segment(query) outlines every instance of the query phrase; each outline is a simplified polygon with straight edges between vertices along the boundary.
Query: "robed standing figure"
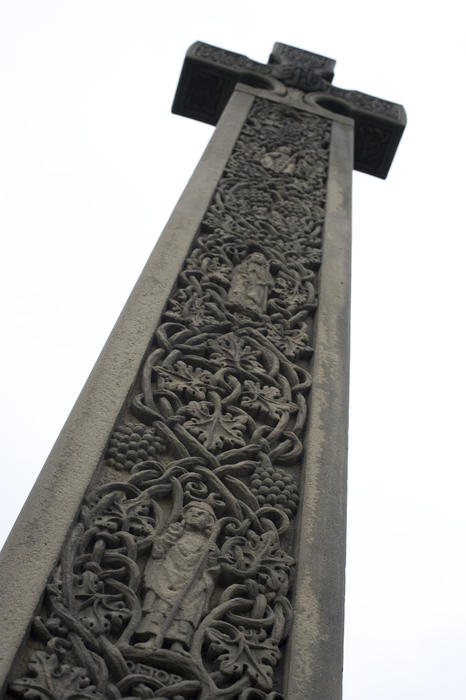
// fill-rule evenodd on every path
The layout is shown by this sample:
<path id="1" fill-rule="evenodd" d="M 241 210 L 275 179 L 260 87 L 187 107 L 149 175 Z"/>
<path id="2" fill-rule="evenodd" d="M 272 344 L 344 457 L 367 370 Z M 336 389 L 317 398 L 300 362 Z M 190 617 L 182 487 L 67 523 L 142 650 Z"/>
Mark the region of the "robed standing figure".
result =
<path id="1" fill-rule="evenodd" d="M 188 651 L 194 632 L 202 618 L 207 614 L 219 567 L 217 563 L 219 550 L 210 537 L 216 521 L 216 516 L 211 506 L 205 502 L 192 501 L 184 507 L 182 522 L 171 524 L 164 534 L 155 538 L 150 557 L 144 569 L 142 617 L 135 634 L 139 649 L 158 649 L 166 642 L 173 651 Z"/>

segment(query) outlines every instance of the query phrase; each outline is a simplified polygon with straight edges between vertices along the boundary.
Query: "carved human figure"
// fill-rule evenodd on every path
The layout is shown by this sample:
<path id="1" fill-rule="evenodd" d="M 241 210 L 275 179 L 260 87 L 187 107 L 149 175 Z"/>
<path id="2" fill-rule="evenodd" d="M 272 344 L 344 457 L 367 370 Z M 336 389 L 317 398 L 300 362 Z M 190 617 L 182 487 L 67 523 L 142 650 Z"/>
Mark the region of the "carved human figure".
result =
<path id="1" fill-rule="evenodd" d="M 200 620 L 208 611 L 210 599 L 220 567 L 217 562 L 219 551 L 211 536 L 217 518 L 211 506 L 205 502 L 192 501 L 185 506 L 181 523 L 173 523 L 163 535 L 157 536 L 154 540 L 150 557 L 145 567 L 143 579 L 143 594 L 142 618 L 136 631 L 135 637 L 138 642 L 136 646 L 141 649 L 159 649 L 165 640 L 172 650 L 180 652 L 188 651 L 193 634 Z"/>
<path id="2" fill-rule="evenodd" d="M 263 166 L 277 173 L 284 173 L 292 175 L 295 173 L 296 167 L 297 156 L 289 146 L 280 146 L 274 151 L 268 152 L 262 157 L 261 162 Z"/>
<path id="3" fill-rule="evenodd" d="M 230 288 L 228 295 L 229 300 L 240 305 L 241 307 L 262 313 L 266 311 L 268 292 L 274 282 L 269 271 L 269 263 L 263 254 L 258 252 L 254 252 L 235 268 L 233 272 Z"/>

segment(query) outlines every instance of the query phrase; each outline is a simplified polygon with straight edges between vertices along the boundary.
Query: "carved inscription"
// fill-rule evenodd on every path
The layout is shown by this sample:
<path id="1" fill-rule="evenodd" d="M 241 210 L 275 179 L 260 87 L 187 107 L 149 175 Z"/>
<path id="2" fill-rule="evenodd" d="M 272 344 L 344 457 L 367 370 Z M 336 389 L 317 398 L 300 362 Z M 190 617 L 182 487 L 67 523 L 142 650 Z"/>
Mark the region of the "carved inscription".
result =
<path id="1" fill-rule="evenodd" d="M 126 414 L 109 439 L 108 447 L 51 577 L 24 658 L 8 689 L 15 697 L 62 700 L 83 699 L 280 700 L 281 683 L 280 661 L 292 618 L 290 598 L 294 518 L 297 513 L 303 433 L 307 417 L 313 320 L 317 304 L 331 124 L 326 119 L 257 98 L 237 141 L 154 337 Z"/>

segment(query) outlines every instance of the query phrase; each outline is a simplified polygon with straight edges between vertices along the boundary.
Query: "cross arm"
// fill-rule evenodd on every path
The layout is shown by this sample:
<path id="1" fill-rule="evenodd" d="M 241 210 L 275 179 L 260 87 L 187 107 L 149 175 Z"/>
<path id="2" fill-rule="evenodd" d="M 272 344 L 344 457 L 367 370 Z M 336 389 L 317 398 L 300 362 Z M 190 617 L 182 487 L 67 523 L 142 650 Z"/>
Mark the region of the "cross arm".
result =
<path id="1" fill-rule="evenodd" d="M 387 174 L 406 124 L 405 109 L 400 105 L 356 91 L 342 89 L 332 85 L 335 61 L 327 57 L 284 44 L 276 43 L 267 64 L 251 60 L 247 56 L 226 50 L 201 42 L 196 42 L 187 51 L 172 109 L 175 113 L 212 124 L 216 124 L 237 82 L 245 83 L 254 87 L 272 90 L 283 94 L 288 87 L 302 90 L 304 102 L 313 103 L 330 110 L 353 118 L 355 123 L 355 151 L 354 166 L 356 170 L 384 178 Z"/>

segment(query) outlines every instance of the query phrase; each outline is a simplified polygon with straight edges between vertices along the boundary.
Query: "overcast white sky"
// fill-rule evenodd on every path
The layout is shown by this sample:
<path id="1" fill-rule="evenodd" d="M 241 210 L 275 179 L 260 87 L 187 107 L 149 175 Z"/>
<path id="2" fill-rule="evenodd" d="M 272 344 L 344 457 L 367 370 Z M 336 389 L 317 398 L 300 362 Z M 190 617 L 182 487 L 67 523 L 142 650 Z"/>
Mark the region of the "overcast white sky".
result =
<path id="1" fill-rule="evenodd" d="M 202 1 L 165 3 L 139 0 L 3 0 L 0 4 L 0 172 L 1 289 L 2 483 L 1 535 L 5 538 L 139 273 L 212 132 L 212 127 L 169 114 L 185 50 L 198 39 L 266 61 L 275 40 L 337 58 L 335 85 L 365 91 L 406 105 L 408 126 L 387 181 L 355 173 L 348 541 L 344 700 L 460 700 L 465 697 L 463 669 L 466 655 L 465 466 L 464 398 L 466 394 L 464 308 L 465 242 L 464 206 L 465 33 L 457 2 L 348 2 Z"/>

